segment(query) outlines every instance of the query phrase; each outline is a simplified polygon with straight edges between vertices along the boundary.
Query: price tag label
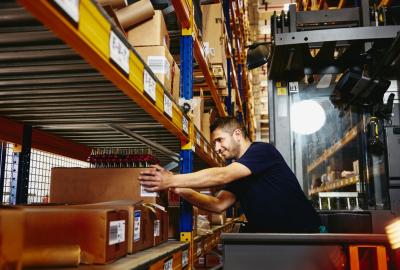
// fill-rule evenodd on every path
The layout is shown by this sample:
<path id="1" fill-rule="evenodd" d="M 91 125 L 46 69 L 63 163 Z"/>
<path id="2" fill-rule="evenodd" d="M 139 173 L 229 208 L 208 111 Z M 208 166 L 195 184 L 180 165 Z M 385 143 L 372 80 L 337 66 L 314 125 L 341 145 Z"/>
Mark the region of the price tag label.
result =
<path id="1" fill-rule="evenodd" d="M 129 49 L 113 31 L 111 31 L 110 34 L 109 46 L 110 48 L 110 56 L 113 61 L 127 74 L 129 74 Z"/>
<path id="2" fill-rule="evenodd" d="M 79 21 L 79 0 L 54 0 L 55 3 L 71 18 L 74 22 L 78 23 Z"/>
<path id="3" fill-rule="evenodd" d="M 148 70 L 144 70 L 144 90 L 147 95 L 155 102 L 156 100 L 156 83 L 155 81 L 147 71 Z"/>
<path id="4" fill-rule="evenodd" d="M 196 132 L 196 144 L 199 145 L 200 145 L 201 140 L 201 136 L 199 132 Z"/>
<path id="5" fill-rule="evenodd" d="M 185 133 L 188 134 L 189 129 L 188 126 L 189 122 L 188 124 L 188 120 L 184 115 L 182 118 L 182 128 Z"/>
<path id="6" fill-rule="evenodd" d="M 289 92 L 292 93 L 298 93 L 299 91 L 299 83 L 297 82 L 289 82 Z"/>
<path id="7" fill-rule="evenodd" d="M 172 258 L 168 260 L 164 263 L 164 270 L 173 270 L 173 258 Z"/>
<path id="8" fill-rule="evenodd" d="M 168 116 L 172 118 L 172 102 L 170 98 L 164 93 L 164 111 Z"/>
<path id="9" fill-rule="evenodd" d="M 189 261 L 189 256 L 188 252 L 189 252 L 188 250 L 184 250 L 182 253 L 182 267 L 184 267 L 188 265 Z"/>

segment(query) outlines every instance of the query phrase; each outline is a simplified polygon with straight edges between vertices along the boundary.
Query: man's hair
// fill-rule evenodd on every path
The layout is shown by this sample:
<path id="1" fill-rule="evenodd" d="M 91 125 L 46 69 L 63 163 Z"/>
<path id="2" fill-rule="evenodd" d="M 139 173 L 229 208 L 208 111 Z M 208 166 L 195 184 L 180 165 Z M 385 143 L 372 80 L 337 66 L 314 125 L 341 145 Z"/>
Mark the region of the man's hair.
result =
<path id="1" fill-rule="evenodd" d="M 242 123 L 239 122 L 236 118 L 232 117 L 222 117 L 215 119 L 213 123 L 211 124 L 210 128 L 211 134 L 214 130 L 219 129 L 221 129 L 227 132 L 232 133 L 237 129 L 240 129 L 244 137 L 248 137 L 247 132 Z"/>

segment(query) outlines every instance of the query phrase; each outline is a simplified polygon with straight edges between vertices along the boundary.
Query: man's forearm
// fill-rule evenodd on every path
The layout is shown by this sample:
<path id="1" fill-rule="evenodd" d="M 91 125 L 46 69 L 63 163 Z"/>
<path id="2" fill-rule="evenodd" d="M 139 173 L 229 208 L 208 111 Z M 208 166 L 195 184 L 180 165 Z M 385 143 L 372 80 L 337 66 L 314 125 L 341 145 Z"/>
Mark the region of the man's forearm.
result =
<path id="1" fill-rule="evenodd" d="M 181 188 L 183 189 L 180 189 L 179 195 L 189 202 L 195 206 L 205 210 L 217 213 L 220 213 L 224 209 L 220 209 L 218 201 L 219 200 L 215 197 L 202 194 L 194 190 L 186 188 Z"/>
<path id="2" fill-rule="evenodd" d="M 202 170 L 197 172 L 186 174 L 179 175 L 175 175 L 171 176 L 171 180 L 169 186 L 170 187 L 193 188 L 203 188 L 222 185 L 226 184 L 229 180 L 224 171 L 220 166 L 216 168 L 210 168 Z"/>

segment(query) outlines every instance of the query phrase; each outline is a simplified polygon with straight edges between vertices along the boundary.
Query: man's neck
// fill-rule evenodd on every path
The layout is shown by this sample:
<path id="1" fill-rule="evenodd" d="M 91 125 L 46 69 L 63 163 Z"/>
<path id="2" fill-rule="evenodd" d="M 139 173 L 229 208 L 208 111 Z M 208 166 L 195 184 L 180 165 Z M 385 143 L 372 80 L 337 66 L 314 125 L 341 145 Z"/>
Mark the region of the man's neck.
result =
<path id="1" fill-rule="evenodd" d="M 241 145 L 239 154 L 237 159 L 238 159 L 243 156 L 243 155 L 247 150 L 250 146 L 251 145 L 251 141 L 247 139 L 245 139 L 243 143 Z"/>

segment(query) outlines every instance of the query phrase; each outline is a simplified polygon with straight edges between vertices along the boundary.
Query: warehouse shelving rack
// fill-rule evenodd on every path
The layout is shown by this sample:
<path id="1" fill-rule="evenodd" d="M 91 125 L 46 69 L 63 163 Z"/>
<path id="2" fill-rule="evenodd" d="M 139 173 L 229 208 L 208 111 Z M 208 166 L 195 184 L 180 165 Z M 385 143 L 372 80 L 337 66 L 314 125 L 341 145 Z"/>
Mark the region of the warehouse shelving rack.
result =
<path id="1" fill-rule="evenodd" d="M 26 202 L 28 184 L 30 147 L 84 161 L 86 161 L 93 147 L 124 147 L 137 148 L 150 147 L 158 154 L 163 165 L 171 161 L 181 161 L 181 172 L 185 173 L 207 166 L 221 166 L 223 162 L 187 116 L 183 112 L 133 48 L 129 45 L 112 20 L 94 1 L 86 0 L 65 2 L 61 1 L 34 1 L 22 0 L 18 2 L 27 9 L 33 16 L 18 7 L 10 0 L 1 4 L 3 22 L 0 45 L 1 78 L 0 83 L 1 98 L 0 103 L 1 123 L 0 139 L 21 146 L 14 158 L 13 162 L 19 162 L 18 171 L 24 172 L 23 178 L 18 176 L 15 202 Z M 194 52 L 198 62 L 205 61 L 199 41 L 195 39 L 184 47 L 193 49 L 180 54 L 188 60 L 183 62 L 181 85 L 181 92 L 187 100 L 192 97 L 192 67 L 185 69 L 185 63 L 192 62 Z M 191 206 L 182 201 L 181 225 L 184 235 L 183 240 L 191 239 Z M 212 80 L 208 80 L 220 116 L 226 115 Z M 204 65 L 205 76 L 211 78 L 210 70 Z"/>

